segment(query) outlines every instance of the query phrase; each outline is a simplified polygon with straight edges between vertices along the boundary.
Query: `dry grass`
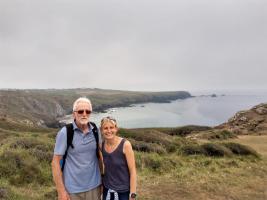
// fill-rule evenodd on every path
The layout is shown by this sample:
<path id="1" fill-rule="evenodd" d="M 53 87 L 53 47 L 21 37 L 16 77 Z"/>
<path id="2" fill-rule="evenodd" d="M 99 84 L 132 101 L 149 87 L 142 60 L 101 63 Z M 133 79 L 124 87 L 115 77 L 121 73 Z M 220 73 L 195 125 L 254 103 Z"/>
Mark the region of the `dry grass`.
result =
<path id="1" fill-rule="evenodd" d="M 254 135 L 239 135 L 237 139 L 233 139 L 232 141 L 237 142 L 242 144 L 247 145 L 253 148 L 254 149 L 263 156 L 266 157 L 267 157 L 267 135 L 256 136 Z"/>

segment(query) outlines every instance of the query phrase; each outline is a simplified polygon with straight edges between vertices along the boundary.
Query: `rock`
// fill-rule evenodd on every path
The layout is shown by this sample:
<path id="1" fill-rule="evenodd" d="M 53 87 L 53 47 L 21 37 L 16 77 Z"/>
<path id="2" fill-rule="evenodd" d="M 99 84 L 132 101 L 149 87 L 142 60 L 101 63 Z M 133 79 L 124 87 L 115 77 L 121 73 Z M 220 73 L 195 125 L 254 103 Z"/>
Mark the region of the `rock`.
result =
<path id="1" fill-rule="evenodd" d="M 212 94 L 211 97 L 217 97 L 217 95 L 216 94 Z"/>
<path id="2" fill-rule="evenodd" d="M 55 111 L 55 115 L 53 116 L 57 117 L 61 117 L 66 115 L 66 112 L 65 111 L 59 103 L 55 102 L 55 107 L 56 107 Z"/>
<path id="3" fill-rule="evenodd" d="M 257 107 L 255 110 L 256 113 L 262 115 L 263 115 L 267 114 L 267 108 L 263 107 Z"/>
<path id="4" fill-rule="evenodd" d="M 242 122 L 247 122 L 248 120 L 248 118 L 244 116 L 243 116 L 238 120 Z"/>
<path id="5" fill-rule="evenodd" d="M 43 120 L 39 120 L 37 123 L 37 125 L 43 127 L 47 127 L 44 121 Z"/>

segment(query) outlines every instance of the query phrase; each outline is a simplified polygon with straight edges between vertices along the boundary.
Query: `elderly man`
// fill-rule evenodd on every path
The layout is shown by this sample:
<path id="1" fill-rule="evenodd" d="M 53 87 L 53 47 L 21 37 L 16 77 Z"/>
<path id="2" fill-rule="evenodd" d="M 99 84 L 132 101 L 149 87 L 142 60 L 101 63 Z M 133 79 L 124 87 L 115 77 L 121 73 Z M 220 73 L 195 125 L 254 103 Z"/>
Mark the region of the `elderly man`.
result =
<path id="1" fill-rule="evenodd" d="M 73 105 L 73 115 L 74 121 L 61 129 L 57 134 L 52 165 L 52 171 L 54 180 L 58 194 L 58 200 L 100 200 L 100 193 L 101 178 L 97 153 L 98 153 L 99 137 L 97 129 L 94 123 L 88 121 L 92 110 L 92 106 L 90 100 L 84 97 L 81 97 L 76 100 Z"/>

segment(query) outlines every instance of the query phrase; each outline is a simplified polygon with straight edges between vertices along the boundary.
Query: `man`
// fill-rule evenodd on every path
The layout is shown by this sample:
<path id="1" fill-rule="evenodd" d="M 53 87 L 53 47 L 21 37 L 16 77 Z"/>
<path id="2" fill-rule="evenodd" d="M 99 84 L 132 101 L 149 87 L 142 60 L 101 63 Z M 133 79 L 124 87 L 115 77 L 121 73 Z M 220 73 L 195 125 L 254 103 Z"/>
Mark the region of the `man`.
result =
<path id="1" fill-rule="evenodd" d="M 73 127 L 74 133 L 72 143 L 74 148 L 69 147 L 67 156 L 66 158 L 63 172 L 62 173 L 60 162 L 67 148 L 67 128 L 63 127 L 58 133 L 57 135 L 52 164 L 52 171 L 54 180 L 58 194 L 58 200 L 100 200 L 100 191 L 101 179 L 98 160 L 96 153 L 96 140 L 92 131 L 93 127 L 89 122 L 89 118 L 92 111 L 92 106 L 90 100 L 84 97 L 81 97 L 76 100 L 73 105 Z"/>

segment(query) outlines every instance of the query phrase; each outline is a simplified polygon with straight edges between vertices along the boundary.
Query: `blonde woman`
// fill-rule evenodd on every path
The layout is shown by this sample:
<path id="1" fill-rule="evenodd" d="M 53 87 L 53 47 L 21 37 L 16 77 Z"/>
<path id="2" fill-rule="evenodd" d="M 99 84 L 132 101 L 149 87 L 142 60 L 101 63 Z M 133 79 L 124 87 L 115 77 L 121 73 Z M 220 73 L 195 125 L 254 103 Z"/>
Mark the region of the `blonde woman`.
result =
<path id="1" fill-rule="evenodd" d="M 136 200 L 136 170 L 134 154 L 131 143 L 127 139 L 122 138 L 117 135 L 118 129 L 117 123 L 115 119 L 111 117 L 106 117 L 101 120 L 101 131 L 104 142 L 102 144 L 102 150 L 104 165 L 103 188 L 103 200 Z"/>

